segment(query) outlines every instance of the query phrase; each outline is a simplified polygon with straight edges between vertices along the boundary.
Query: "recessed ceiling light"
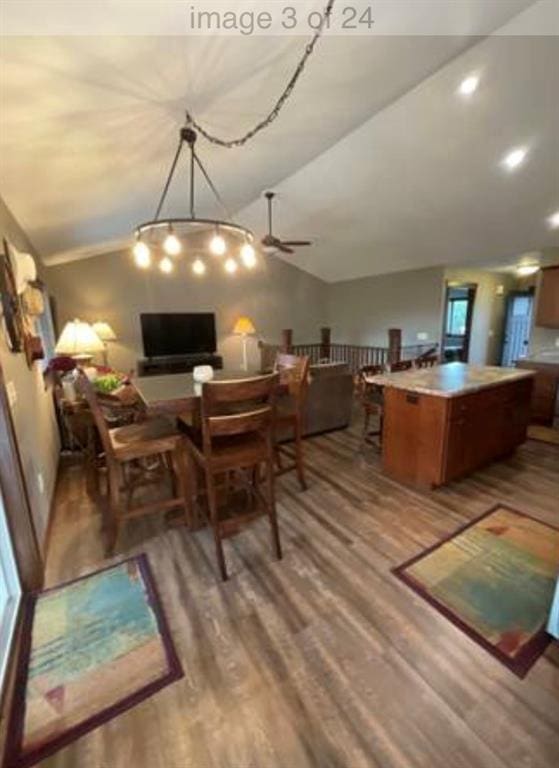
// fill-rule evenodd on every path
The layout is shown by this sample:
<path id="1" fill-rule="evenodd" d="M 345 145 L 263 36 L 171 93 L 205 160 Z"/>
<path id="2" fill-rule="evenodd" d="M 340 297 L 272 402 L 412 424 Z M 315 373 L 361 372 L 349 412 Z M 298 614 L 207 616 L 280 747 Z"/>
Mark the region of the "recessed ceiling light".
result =
<path id="1" fill-rule="evenodd" d="M 524 161 L 527 155 L 527 149 L 523 147 L 518 147 L 510 152 L 505 156 L 503 160 L 503 164 L 506 168 L 510 170 L 514 170 L 520 166 Z"/>
<path id="2" fill-rule="evenodd" d="M 519 276 L 523 277 L 530 276 L 534 274 L 539 271 L 539 265 L 529 264 L 524 264 L 526 265 L 521 265 L 517 267 L 516 271 Z"/>
<path id="3" fill-rule="evenodd" d="M 551 228 L 559 228 L 559 210 L 555 212 L 548 218 L 548 223 Z"/>
<path id="4" fill-rule="evenodd" d="M 479 85 L 479 77 L 475 75 L 471 75 L 463 80 L 459 88 L 459 93 L 463 96 L 469 96 L 473 94 L 477 89 Z"/>

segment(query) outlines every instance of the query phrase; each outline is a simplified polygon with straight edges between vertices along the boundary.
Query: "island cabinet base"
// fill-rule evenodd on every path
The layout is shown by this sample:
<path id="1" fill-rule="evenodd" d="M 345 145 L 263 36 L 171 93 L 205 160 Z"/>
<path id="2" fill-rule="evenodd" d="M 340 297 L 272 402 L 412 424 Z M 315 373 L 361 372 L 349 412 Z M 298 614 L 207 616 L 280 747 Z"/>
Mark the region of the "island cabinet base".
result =
<path id="1" fill-rule="evenodd" d="M 532 379 L 525 379 L 482 389 L 473 393 L 450 397 L 423 394 L 387 386 L 384 393 L 384 413 L 382 463 L 385 473 L 399 481 L 424 487 L 436 487 L 467 474 L 487 463 L 512 452 L 525 441 L 529 417 Z"/>

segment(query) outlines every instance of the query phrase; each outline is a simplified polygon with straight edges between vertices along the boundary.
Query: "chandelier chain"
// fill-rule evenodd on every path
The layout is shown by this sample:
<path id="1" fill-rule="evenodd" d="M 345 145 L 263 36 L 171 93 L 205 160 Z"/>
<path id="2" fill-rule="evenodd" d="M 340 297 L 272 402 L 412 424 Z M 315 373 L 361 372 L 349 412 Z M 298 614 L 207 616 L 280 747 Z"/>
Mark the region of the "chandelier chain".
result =
<path id="1" fill-rule="evenodd" d="M 268 115 L 244 135 L 238 138 L 230 140 L 223 139 L 210 133 L 199 124 L 187 109 L 186 114 L 187 123 L 197 130 L 208 142 L 226 148 L 240 147 L 244 145 L 262 130 L 270 126 L 278 117 L 284 105 L 291 95 L 306 66 L 308 60 L 313 53 L 317 43 L 322 36 L 325 28 L 331 16 L 335 0 L 328 0 L 327 4 L 319 25 L 311 41 L 307 44 L 305 51 L 285 89 Z"/>

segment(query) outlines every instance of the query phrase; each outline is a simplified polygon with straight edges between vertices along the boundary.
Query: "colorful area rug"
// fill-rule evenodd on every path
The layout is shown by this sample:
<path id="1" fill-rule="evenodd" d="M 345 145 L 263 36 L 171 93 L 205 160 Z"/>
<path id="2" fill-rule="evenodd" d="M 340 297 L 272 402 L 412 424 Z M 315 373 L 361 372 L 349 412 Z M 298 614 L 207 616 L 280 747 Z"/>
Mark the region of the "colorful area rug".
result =
<path id="1" fill-rule="evenodd" d="M 559 530 L 503 505 L 497 505 L 479 518 L 393 571 L 403 581 L 520 677 L 524 677 L 551 640 L 545 629 L 549 616 L 559 569 Z"/>
<path id="2" fill-rule="evenodd" d="M 25 768 L 45 758 L 77 738 L 148 697 L 183 674 L 173 646 L 145 554 L 30 597 L 25 611 L 23 636 L 25 640 L 20 654 L 16 692 L 9 729 L 5 768 Z"/>

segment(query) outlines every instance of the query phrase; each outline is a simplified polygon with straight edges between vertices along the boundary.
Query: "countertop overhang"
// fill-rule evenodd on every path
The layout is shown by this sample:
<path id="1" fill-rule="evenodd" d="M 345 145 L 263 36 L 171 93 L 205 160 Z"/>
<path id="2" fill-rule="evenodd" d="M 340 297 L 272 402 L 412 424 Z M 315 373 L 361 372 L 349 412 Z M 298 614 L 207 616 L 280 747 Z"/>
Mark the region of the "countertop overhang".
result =
<path id="1" fill-rule="evenodd" d="M 535 372 L 527 369 L 507 368 L 492 366 L 477 366 L 457 362 L 421 369 L 412 369 L 408 371 L 382 374 L 369 378 L 368 381 L 377 385 L 405 390 L 427 395 L 450 398 L 472 393 L 485 389 L 533 377 Z"/>

